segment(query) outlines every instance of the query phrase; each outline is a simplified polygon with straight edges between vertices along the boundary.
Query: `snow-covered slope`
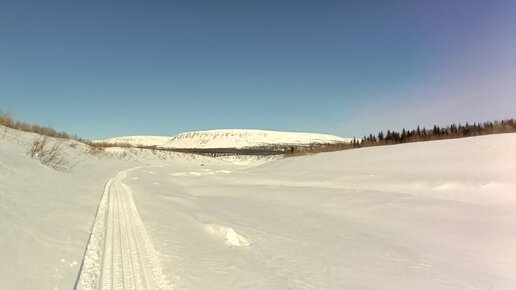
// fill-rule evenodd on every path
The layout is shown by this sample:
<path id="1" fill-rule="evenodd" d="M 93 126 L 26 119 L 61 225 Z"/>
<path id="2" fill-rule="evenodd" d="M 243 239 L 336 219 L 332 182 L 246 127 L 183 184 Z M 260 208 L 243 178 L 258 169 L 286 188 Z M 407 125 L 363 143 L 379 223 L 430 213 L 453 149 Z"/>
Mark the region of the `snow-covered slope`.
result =
<path id="1" fill-rule="evenodd" d="M 345 142 L 349 142 L 353 139 L 339 137 L 331 135 L 311 133 L 285 132 L 258 130 L 230 129 L 224 130 L 216 130 L 189 132 L 179 134 L 175 136 L 169 141 L 163 144 L 162 147 L 177 148 L 240 148 L 260 146 L 279 145 L 296 145 L 321 144 Z"/>

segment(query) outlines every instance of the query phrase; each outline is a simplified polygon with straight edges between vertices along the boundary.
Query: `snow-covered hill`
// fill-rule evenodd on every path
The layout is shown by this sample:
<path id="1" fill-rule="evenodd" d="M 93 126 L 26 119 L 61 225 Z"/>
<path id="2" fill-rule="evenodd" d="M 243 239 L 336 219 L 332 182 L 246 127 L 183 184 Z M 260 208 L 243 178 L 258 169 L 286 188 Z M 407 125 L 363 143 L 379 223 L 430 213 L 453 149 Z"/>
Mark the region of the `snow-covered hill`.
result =
<path id="1" fill-rule="evenodd" d="M 223 129 L 221 130 L 215 130 L 188 132 L 182 133 L 172 137 L 160 136 L 134 136 L 116 137 L 104 140 L 100 140 L 97 142 L 122 143 L 127 143 L 137 146 L 155 146 L 167 148 L 240 148 L 266 146 L 297 145 L 345 143 L 351 142 L 353 138 L 344 138 L 332 135 L 313 133 L 287 132 L 272 131 L 251 129 Z"/>
<path id="2" fill-rule="evenodd" d="M 173 137 L 165 136 L 123 136 L 121 137 L 115 137 L 103 140 L 98 140 L 93 142 L 121 143 L 128 144 L 134 146 L 160 146 L 165 143 L 169 141 Z"/>
<path id="3" fill-rule="evenodd" d="M 169 141 L 163 144 L 164 147 L 175 148 L 239 148 L 274 145 L 294 145 L 323 144 L 345 142 L 349 142 L 353 139 L 337 137 L 333 135 L 309 133 L 288 132 L 284 132 L 260 130 L 228 129 L 224 130 L 216 130 L 189 132 L 182 133 L 174 137 Z"/>

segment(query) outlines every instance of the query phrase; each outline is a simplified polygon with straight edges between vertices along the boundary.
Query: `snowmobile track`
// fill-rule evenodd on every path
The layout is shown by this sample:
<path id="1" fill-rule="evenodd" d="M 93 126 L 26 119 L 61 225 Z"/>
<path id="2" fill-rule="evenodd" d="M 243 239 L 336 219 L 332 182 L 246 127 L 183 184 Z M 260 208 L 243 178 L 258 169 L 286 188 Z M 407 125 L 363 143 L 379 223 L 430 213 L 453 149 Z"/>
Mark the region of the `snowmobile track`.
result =
<path id="1" fill-rule="evenodd" d="M 83 261 L 76 289 L 169 289 L 159 264 L 158 256 L 141 220 L 133 200 L 130 188 L 122 182 L 128 171 L 138 169 L 139 167 L 120 172 L 117 176 L 109 180 L 106 186 L 99 206 L 94 224 Z"/>

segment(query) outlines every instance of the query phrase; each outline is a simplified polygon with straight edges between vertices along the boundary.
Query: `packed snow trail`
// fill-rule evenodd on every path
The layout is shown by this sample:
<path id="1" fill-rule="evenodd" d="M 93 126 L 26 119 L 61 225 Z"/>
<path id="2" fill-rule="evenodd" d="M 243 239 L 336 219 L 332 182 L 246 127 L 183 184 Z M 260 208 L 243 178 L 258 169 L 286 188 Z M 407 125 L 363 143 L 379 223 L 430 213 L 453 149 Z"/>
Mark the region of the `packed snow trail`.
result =
<path id="1" fill-rule="evenodd" d="M 122 182 L 128 172 L 141 167 L 137 167 L 132 169 L 119 172 L 117 176 L 109 180 L 105 188 L 97 213 L 96 218 L 86 251 L 78 282 L 76 286 L 77 289 L 169 289 L 170 287 L 161 271 L 158 256 L 142 222 L 134 203 L 130 188 Z"/>

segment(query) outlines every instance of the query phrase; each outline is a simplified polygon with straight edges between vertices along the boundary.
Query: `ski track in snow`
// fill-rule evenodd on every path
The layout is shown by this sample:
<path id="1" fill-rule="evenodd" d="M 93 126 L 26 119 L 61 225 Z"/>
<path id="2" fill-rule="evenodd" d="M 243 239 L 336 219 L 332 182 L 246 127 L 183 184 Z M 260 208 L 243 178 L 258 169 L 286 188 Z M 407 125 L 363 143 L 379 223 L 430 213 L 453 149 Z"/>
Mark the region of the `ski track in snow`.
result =
<path id="1" fill-rule="evenodd" d="M 162 272 L 157 253 L 146 231 L 135 205 L 130 188 L 122 182 L 128 172 L 141 167 L 137 167 L 128 170 L 122 171 L 115 177 L 110 179 L 106 186 L 99 206 L 94 224 L 83 261 L 79 278 L 76 289 L 171 289 Z"/>

